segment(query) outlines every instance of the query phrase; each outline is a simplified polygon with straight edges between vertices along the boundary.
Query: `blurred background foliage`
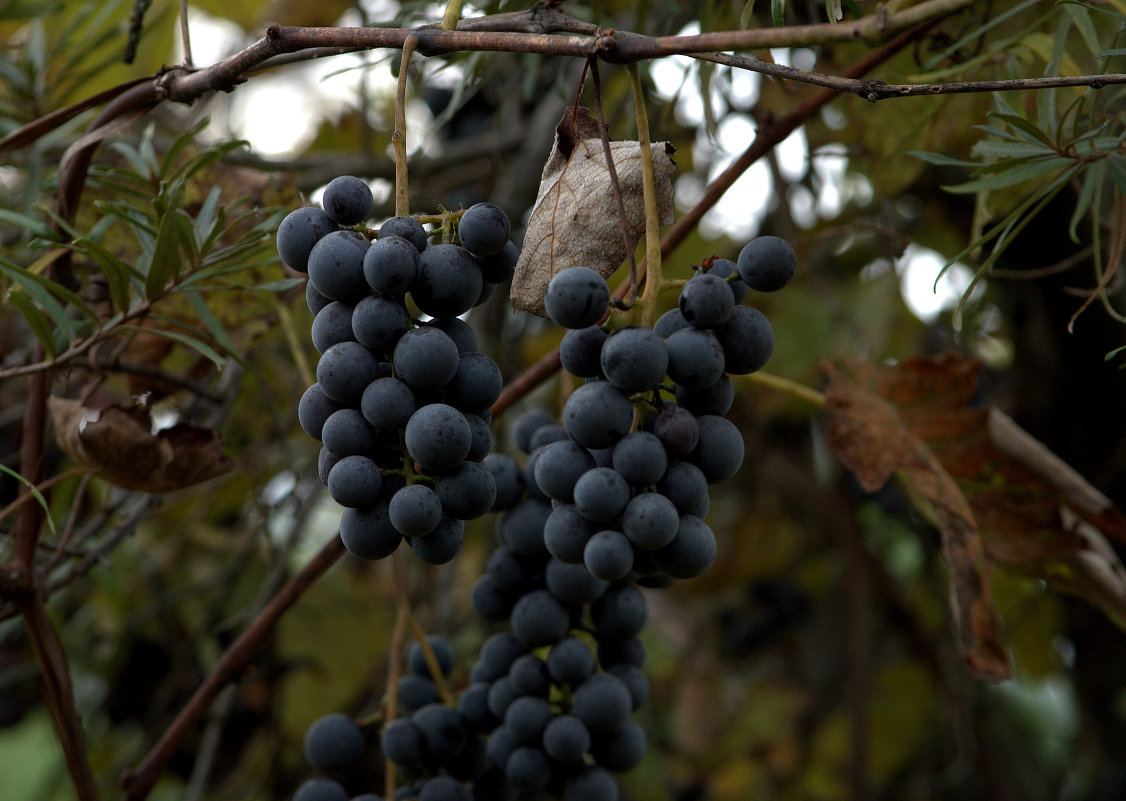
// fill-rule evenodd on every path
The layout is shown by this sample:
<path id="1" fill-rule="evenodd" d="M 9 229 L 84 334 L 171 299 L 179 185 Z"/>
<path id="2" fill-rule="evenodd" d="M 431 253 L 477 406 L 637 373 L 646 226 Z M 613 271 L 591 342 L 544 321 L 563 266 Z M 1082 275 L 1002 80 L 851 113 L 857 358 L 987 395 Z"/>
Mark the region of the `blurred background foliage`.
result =
<path id="1" fill-rule="evenodd" d="M 337 511 L 317 479 L 317 445 L 296 426 L 296 405 L 315 363 L 301 281 L 275 258 L 269 233 L 280 211 L 313 201 L 329 178 L 350 173 L 372 181 L 379 216 L 391 214 L 392 55 L 378 51 L 277 68 L 188 108 L 164 104 L 102 146 L 71 232 L 53 234 L 50 219 L 61 156 L 92 118 L 91 111 L 5 156 L 0 171 L 4 303 L 0 309 L 0 508 L 14 500 L 28 365 L 37 339 L 61 352 L 94 335 L 106 359 L 74 359 L 55 373 L 54 393 L 102 405 L 142 400 L 156 419 L 219 429 L 233 469 L 199 486 L 157 495 L 121 488 L 77 470 L 52 487 L 41 565 L 105 798 L 116 797 L 118 776 L 144 755 L 226 647 L 294 570 L 334 533 Z M 720 538 L 720 557 L 706 576 L 648 596 L 651 703 L 638 714 L 650 735 L 650 755 L 622 781 L 627 797 L 649 801 L 935 799 L 1108 801 L 1126 796 L 1126 639 L 1096 606 L 1056 592 L 1042 578 L 994 569 L 992 589 L 1014 678 L 990 686 L 963 669 L 951 632 L 947 571 L 936 532 L 895 487 L 863 493 L 831 454 L 821 414 L 802 399 L 741 379 L 731 416 L 745 433 L 748 457 L 737 478 L 715 488 L 709 522 Z M 1123 91 L 1114 86 L 991 95 L 984 93 L 885 100 L 841 96 L 753 168 L 667 261 L 666 274 L 684 278 L 709 255 L 732 258 L 753 234 L 785 236 L 799 252 L 800 277 L 781 294 L 754 299 L 776 327 L 770 373 L 817 388 L 822 360 L 852 356 L 880 365 L 953 349 L 985 363 L 977 403 L 998 406 L 1122 507 L 1126 495 L 1121 258 L 1126 235 Z M 300 741 L 307 724 L 332 710 L 367 716 L 378 709 L 393 618 L 389 563 L 363 564 L 346 556 L 287 613 L 246 677 L 224 693 L 153 792 L 152 799 L 286 799 L 307 775 Z M 559 116 L 576 89 L 581 63 L 543 56 L 490 53 L 413 61 L 408 110 L 412 211 L 420 214 L 491 199 L 519 223 L 531 206 Z M 0 133 L 183 58 L 175 2 L 155 0 L 140 21 L 132 64 L 125 64 L 131 2 L 7 2 L 0 9 Z M 993 0 L 945 20 L 870 76 L 890 83 L 1117 72 L 1126 3 Z M 687 210 L 765 121 L 783 116 L 810 96 L 811 88 L 673 56 L 645 70 L 654 136 L 676 146 L 678 210 Z M 73 797 L 40 695 L 39 674 L 20 619 L 0 605 L 0 795 L 12 801 L 46 801 Z M 260 36 L 267 24 L 405 26 L 440 20 L 442 5 L 388 0 L 201 0 L 189 6 L 194 63 L 206 66 Z M 488 628 L 471 615 L 468 593 L 493 545 L 492 519 L 471 523 L 461 557 L 442 569 L 402 560 L 415 614 L 427 630 L 449 637 L 460 660 L 452 682 L 460 687 Z M 563 11 L 601 25 L 657 35 L 771 25 L 778 10 L 788 25 L 826 21 L 820 2 L 564 2 Z M 558 345 L 561 330 L 509 309 L 501 291 L 469 318 L 508 379 Z M 869 49 L 854 42 L 757 54 L 837 75 Z M 615 138 L 635 137 L 626 70 L 603 66 L 603 102 Z M 90 315 L 35 278 L 64 245 L 73 253 L 77 290 Z M 497 448 L 509 447 L 508 422 L 531 405 L 557 411 L 569 380 L 556 376 L 495 422 Z M 147 281 L 142 266 L 157 246 L 172 260 L 164 279 Z M 465 15 L 522 10 L 519 2 L 479 3 Z M 49 474 L 64 474 L 75 462 L 53 446 Z M 868 0 L 842 4 L 847 19 L 877 10 Z M 109 317 L 148 304 L 131 327 Z"/>

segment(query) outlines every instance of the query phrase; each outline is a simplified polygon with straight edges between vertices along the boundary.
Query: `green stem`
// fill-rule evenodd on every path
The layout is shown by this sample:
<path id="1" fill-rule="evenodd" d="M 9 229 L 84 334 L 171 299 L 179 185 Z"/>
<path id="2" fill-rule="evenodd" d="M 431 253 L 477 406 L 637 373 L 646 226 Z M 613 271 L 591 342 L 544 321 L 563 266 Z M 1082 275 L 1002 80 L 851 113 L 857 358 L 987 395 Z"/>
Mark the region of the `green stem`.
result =
<path id="1" fill-rule="evenodd" d="M 789 379 L 769 373 L 759 371 L 745 376 L 748 380 L 753 382 L 790 395 L 819 408 L 824 408 L 826 404 L 826 399 L 824 394 L 812 388 Z"/>
<path id="2" fill-rule="evenodd" d="M 427 639 L 425 632 L 412 614 L 408 619 L 408 624 L 418 643 L 432 678 L 441 696 L 447 705 L 456 706 L 456 699 L 446 681 L 437 658 Z"/>
<path id="3" fill-rule="evenodd" d="M 646 248 L 645 271 L 645 288 L 642 300 L 641 326 L 650 326 L 654 319 L 658 294 L 662 283 L 662 262 L 659 225 L 659 214 L 657 204 L 654 168 L 645 101 L 638 68 L 634 62 L 628 65 L 632 88 L 641 159 L 643 195 L 645 214 L 645 238 Z"/>
<path id="4" fill-rule="evenodd" d="M 462 0 L 448 0 L 444 13 L 441 28 L 444 30 L 455 30 L 461 15 L 462 7 Z"/>
<path id="5" fill-rule="evenodd" d="M 409 198 L 407 172 L 405 101 L 408 69 L 410 58 L 418 44 L 418 37 L 412 34 L 404 41 L 397 85 L 395 115 L 395 126 L 392 136 L 395 166 L 395 212 L 397 216 L 409 215 Z"/>

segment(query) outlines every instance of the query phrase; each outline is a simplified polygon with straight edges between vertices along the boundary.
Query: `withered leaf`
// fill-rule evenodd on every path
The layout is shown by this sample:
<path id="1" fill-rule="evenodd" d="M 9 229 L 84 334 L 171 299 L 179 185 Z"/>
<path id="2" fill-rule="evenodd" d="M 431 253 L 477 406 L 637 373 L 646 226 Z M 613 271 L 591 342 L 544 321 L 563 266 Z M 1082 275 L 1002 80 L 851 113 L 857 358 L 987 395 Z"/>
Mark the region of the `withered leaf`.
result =
<path id="1" fill-rule="evenodd" d="M 943 467 L 968 502 L 988 560 L 1048 582 L 1054 589 L 1083 598 L 1103 610 L 1118 626 L 1126 630 L 1126 571 L 1106 537 L 1126 542 L 1126 516 L 1107 497 L 997 408 L 974 408 L 970 405 L 977 387 L 980 363 L 974 359 L 950 353 L 934 357 L 913 359 L 894 366 L 856 368 L 858 379 L 875 395 L 894 403 L 893 413 Z M 858 467 L 869 471 L 897 447 L 893 442 L 868 439 L 874 450 L 865 456 L 842 444 L 859 462 Z M 870 416 L 862 421 L 852 420 L 841 436 L 860 439 L 881 434 L 881 428 Z M 874 471 L 865 477 L 874 481 L 879 475 Z"/>
<path id="2" fill-rule="evenodd" d="M 93 469 L 102 478 L 122 488 L 152 493 L 167 492 L 193 485 L 228 472 L 232 463 L 222 454 L 220 441 L 216 431 L 181 424 L 151 433 L 152 419 L 146 410 L 115 405 L 96 410 L 87 407 L 77 400 L 52 397 L 49 406 L 56 437 L 60 447 L 74 460 Z"/>
<path id="3" fill-rule="evenodd" d="M 979 678 L 995 681 L 1011 677 L 1011 669 L 1000 639 L 1000 622 L 989 590 L 989 565 L 970 505 L 961 490 L 925 444 L 908 429 L 893 405 L 865 387 L 873 382 L 865 379 L 866 367 L 857 367 L 858 379 L 855 383 L 833 364 L 825 364 L 823 368 L 830 378 L 825 398 L 829 412 L 829 443 L 867 491 L 875 491 L 897 473 L 903 477 L 914 500 L 926 510 L 941 534 L 943 552 L 950 570 L 951 605 L 958 644 L 967 668 Z"/>
<path id="4" fill-rule="evenodd" d="M 542 174 L 537 199 L 528 222 L 510 291 L 513 308 L 546 317 L 543 298 L 548 282 L 560 270 L 573 266 L 586 266 L 609 278 L 628 256 L 622 235 L 619 212 L 597 124 L 583 108 L 572 122 L 568 112 L 558 127 L 555 143 Z M 616 171 L 631 237 L 636 241 L 645 231 L 640 144 L 635 141 L 610 142 L 611 156 Z M 662 225 L 674 222 L 672 176 L 675 166 L 671 157 L 672 147 L 669 143 L 652 143 L 659 218 Z"/>

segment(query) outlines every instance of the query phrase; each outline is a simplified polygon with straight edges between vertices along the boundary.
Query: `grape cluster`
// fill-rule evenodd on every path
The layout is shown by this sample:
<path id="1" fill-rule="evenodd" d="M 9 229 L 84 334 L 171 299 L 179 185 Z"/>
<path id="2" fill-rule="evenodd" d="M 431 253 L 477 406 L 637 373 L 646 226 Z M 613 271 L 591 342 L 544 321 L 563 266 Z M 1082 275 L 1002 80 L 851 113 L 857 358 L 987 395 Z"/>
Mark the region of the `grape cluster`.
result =
<path id="1" fill-rule="evenodd" d="M 478 351 L 475 332 L 458 317 L 487 298 L 495 284 L 510 277 L 517 258 L 506 214 L 493 204 L 479 203 L 462 213 L 457 229 L 461 244 L 432 244 L 422 224 L 410 217 L 395 217 L 381 225 L 374 243 L 360 224 L 372 211 L 372 195 L 365 182 L 350 175 L 330 181 L 323 194 L 323 209 L 303 208 L 290 213 L 279 226 L 276 245 L 284 262 L 294 270 L 308 273 L 306 300 L 314 316 L 311 340 L 320 354 L 316 382 L 302 395 L 297 412 L 302 429 L 322 443 L 318 470 L 332 497 L 345 508 L 340 532 L 347 549 L 365 559 L 384 559 L 405 539 L 424 562 L 448 563 L 460 550 L 465 522 L 489 511 L 496 490 L 491 473 L 480 463 L 491 449 L 491 407 L 503 388 L 500 370 L 492 359 Z M 410 303 L 422 314 L 412 318 Z"/>

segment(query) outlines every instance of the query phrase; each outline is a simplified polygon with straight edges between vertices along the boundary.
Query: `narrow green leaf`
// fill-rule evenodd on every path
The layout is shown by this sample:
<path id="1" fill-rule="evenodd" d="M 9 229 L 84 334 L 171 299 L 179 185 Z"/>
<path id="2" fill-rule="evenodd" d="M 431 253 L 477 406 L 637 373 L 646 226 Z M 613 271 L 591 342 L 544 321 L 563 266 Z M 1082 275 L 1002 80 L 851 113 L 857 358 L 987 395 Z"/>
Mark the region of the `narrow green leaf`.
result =
<path id="1" fill-rule="evenodd" d="M 164 337 L 191 348 L 196 351 L 221 368 L 225 363 L 226 359 L 200 338 L 176 331 L 155 327 L 146 327 L 142 330 L 148 333 Z M 122 328 L 135 328 L 131 326 L 122 326 Z"/>
<path id="2" fill-rule="evenodd" d="M 1106 176 L 1106 162 L 1101 160 L 1089 164 L 1085 167 L 1081 189 L 1069 225 L 1069 238 L 1078 245 L 1079 241 L 1077 230 L 1080 223 L 1086 215 L 1096 194 L 1101 192 Z"/>
<path id="3" fill-rule="evenodd" d="M 1031 160 L 1002 172 L 955 186 L 944 186 L 945 190 L 953 194 L 967 194 L 998 189 L 1022 183 L 1074 164 L 1073 160 L 1062 157 Z"/>
<path id="4" fill-rule="evenodd" d="M 17 287 L 11 287 L 6 294 L 5 301 L 18 309 L 31 330 L 43 347 L 45 352 L 49 357 L 53 358 L 59 353 L 53 335 L 54 327 L 50 319 L 31 299 L 23 290 Z"/>
<path id="5" fill-rule="evenodd" d="M 165 153 L 160 165 L 160 173 L 163 177 L 169 175 L 175 162 L 180 155 L 209 124 L 210 119 L 205 117 L 189 130 L 176 137 Z"/>
<path id="6" fill-rule="evenodd" d="M 1126 48 L 1113 48 L 1115 49 L 1103 50 L 1096 54 L 1097 58 L 1126 55 Z"/>
<path id="7" fill-rule="evenodd" d="M 194 289 L 187 289 L 184 293 L 198 316 L 205 327 L 219 345 L 230 355 L 237 356 L 237 349 L 222 325 L 200 293 Z"/>
<path id="8" fill-rule="evenodd" d="M 930 58 L 923 66 L 923 70 L 932 70 L 937 64 L 941 63 L 958 51 L 984 35 L 993 28 L 1004 23 L 1011 17 L 1023 13 L 1027 8 L 1036 4 L 1040 0 L 1024 0 L 1026 1 L 1000 14 L 993 16 L 985 23 L 979 26 L 970 26 L 970 32 L 953 42 L 944 50 Z"/>
<path id="9" fill-rule="evenodd" d="M 1064 8 L 1074 25 L 1079 31 L 1084 41 L 1092 54 L 1098 56 L 1101 46 L 1097 32 L 1087 7 L 1077 4 L 1065 4 Z"/>
<path id="10" fill-rule="evenodd" d="M 45 520 L 52 534 L 57 534 L 46 499 L 38 489 L 35 484 L 15 470 L 0 462 L 0 472 L 8 475 L 29 488 L 30 493 L 35 500 L 45 513 Z"/>
<path id="11" fill-rule="evenodd" d="M 69 317 L 65 308 L 55 296 L 41 284 L 40 280 L 50 280 L 34 275 L 6 260 L 0 260 L 0 272 L 6 275 L 40 306 L 42 310 L 52 322 L 52 327 L 64 334 L 68 342 L 73 341 L 77 334 L 73 321 Z"/>
<path id="12" fill-rule="evenodd" d="M 12 273 L 14 281 L 16 274 L 26 280 L 37 284 L 62 302 L 72 306 L 90 321 L 97 321 L 97 315 L 85 301 L 72 290 L 42 274 L 49 264 L 59 257 L 63 251 L 57 250 L 44 255 L 28 268 L 24 268 L 0 256 L 0 272 Z"/>
<path id="13" fill-rule="evenodd" d="M 1024 142 L 1000 142 L 993 140 L 981 140 L 973 145 L 973 152 L 977 155 L 993 158 L 1021 158 L 1043 156 L 1056 154 L 1057 150 L 1041 145 Z"/>
<path id="14" fill-rule="evenodd" d="M 959 166 L 973 168 L 980 166 L 979 162 L 966 161 L 942 154 L 933 152 L 909 150 L 907 154 L 929 163 L 941 166 Z"/>
<path id="15" fill-rule="evenodd" d="M 826 15 L 830 22 L 839 22 L 843 17 L 842 0 L 825 0 Z"/>
<path id="16" fill-rule="evenodd" d="M 784 26 L 785 0 L 771 0 L 771 12 L 772 24 L 776 27 L 780 27 Z"/>
<path id="17" fill-rule="evenodd" d="M 1126 157 L 1118 154 L 1112 154 L 1108 159 L 1108 168 L 1111 177 L 1120 192 L 1126 193 Z"/>
<path id="18" fill-rule="evenodd" d="M 53 229 L 40 219 L 9 209 L 0 208 L 0 220 L 10 223 L 26 230 L 33 235 L 46 239 L 57 239 L 57 235 Z"/>
<path id="19" fill-rule="evenodd" d="M 218 221 L 217 212 L 221 191 L 220 186 L 213 186 L 209 192 L 195 217 L 195 227 L 197 232 L 196 239 L 197 252 L 205 252 L 205 244 L 208 240 Z"/>
<path id="20" fill-rule="evenodd" d="M 1050 148 L 1054 148 L 1054 140 L 1045 132 L 1041 130 L 1033 123 L 1025 118 L 1015 114 L 991 114 L 990 116 L 1005 122 L 1018 131 L 1025 134 L 1026 141 L 1038 141 Z"/>
<path id="21" fill-rule="evenodd" d="M 163 214 L 152 251 L 146 276 L 145 295 L 149 300 L 154 299 L 164 292 L 166 286 L 178 272 L 180 267 L 179 234 L 174 221 L 176 215 L 171 210 Z"/>
<path id="22" fill-rule="evenodd" d="M 745 4 L 739 23 L 741 29 L 745 29 L 749 27 L 753 16 L 753 11 L 755 4 L 755 0 L 748 0 Z"/>

